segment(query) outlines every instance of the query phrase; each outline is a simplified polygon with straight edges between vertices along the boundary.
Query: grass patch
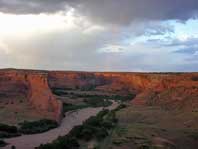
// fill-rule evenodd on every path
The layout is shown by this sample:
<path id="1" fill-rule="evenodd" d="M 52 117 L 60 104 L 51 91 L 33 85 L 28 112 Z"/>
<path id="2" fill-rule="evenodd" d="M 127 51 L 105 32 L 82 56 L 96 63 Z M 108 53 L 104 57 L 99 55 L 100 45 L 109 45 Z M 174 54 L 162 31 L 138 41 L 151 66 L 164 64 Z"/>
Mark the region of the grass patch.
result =
<path id="1" fill-rule="evenodd" d="M 55 121 L 46 119 L 42 119 L 42 120 L 31 122 L 26 122 L 26 121 L 22 123 L 18 124 L 20 125 L 20 129 L 19 131 L 24 134 L 33 134 L 45 132 L 51 129 L 58 127 L 58 123 Z"/>
<path id="2" fill-rule="evenodd" d="M 104 99 L 98 98 L 94 97 L 96 98 L 90 98 L 84 99 L 84 101 L 88 106 L 95 107 L 107 107 L 111 105 L 113 103 L 111 101 Z"/>
<path id="3" fill-rule="evenodd" d="M 127 95 L 96 95 L 98 94 L 92 95 L 84 93 L 75 93 L 71 91 L 74 89 L 70 88 L 53 88 L 52 91 L 55 95 L 61 96 L 65 96 L 69 97 L 73 99 L 77 98 L 92 99 L 96 100 L 97 99 L 105 99 L 119 101 L 117 100 L 122 101 L 128 101 L 133 99 L 134 97 L 135 99 L 136 94 L 132 94 L 130 93 Z M 79 90 L 84 91 L 90 91 L 95 89 L 95 86 L 91 86 L 93 85 L 89 86 L 83 87 Z"/>
<path id="4" fill-rule="evenodd" d="M 64 113 L 67 112 L 81 109 L 89 107 L 88 105 L 84 104 L 80 105 L 76 105 L 64 103 L 63 106 L 63 111 Z"/>
<path id="5" fill-rule="evenodd" d="M 63 110 L 64 114 L 66 112 L 73 111 L 85 108 L 92 107 L 107 107 L 111 105 L 112 103 L 111 101 L 104 99 L 102 99 L 97 97 L 95 98 L 90 98 L 84 99 L 84 103 L 86 104 L 73 105 L 73 104 L 64 103 L 63 106 Z"/>

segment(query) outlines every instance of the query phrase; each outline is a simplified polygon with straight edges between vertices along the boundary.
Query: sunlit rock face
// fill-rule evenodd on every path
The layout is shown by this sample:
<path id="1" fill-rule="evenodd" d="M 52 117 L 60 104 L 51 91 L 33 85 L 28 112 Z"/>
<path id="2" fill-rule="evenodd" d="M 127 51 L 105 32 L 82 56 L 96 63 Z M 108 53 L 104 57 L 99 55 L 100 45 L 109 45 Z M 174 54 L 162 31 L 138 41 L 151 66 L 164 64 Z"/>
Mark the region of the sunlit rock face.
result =
<path id="1" fill-rule="evenodd" d="M 48 85 L 48 77 L 47 73 L 36 73 L 34 74 L 35 73 L 27 75 L 27 81 L 29 84 L 29 100 L 32 106 L 33 105 L 36 109 L 45 111 L 50 112 L 54 112 L 54 118 L 58 121 L 62 120 L 61 119 L 62 111 L 62 105 L 61 101 L 57 100 L 53 94 L 52 93 Z"/>
<path id="2" fill-rule="evenodd" d="M 71 88 L 93 85 L 98 90 L 108 91 L 118 93 L 118 92 L 128 94 L 130 93 L 137 94 L 136 98 L 132 100 L 132 104 L 137 105 L 157 105 L 161 106 L 165 108 L 171 109 L 178 108 L 176 109 L 195 110 L 198 108 L 198 83 L 197 79 L 198 77 L 198 73 L 98 73 L 76 72 L 49 72 L 49 83 L 51 88 L 64 88 L 73 87 Z"/>
<path id="3" fill-rule="evenodd" d="M 25 98 L 30 105 L 37 111 L 42 111 L 46 113 L 52 113 L 51 118 L 55 120 L 60 121 L 62 117 L 62 105 L 61 101 L 57 99 L 55 95 L 53 95 L 52 91 L 54 88 L 71 89 L 77 89 L 93 87 L 96 90 L 126 95 L 131 94 L 136 94 L 136 97 L 130 102 L 134 105 L 143 105 L 160 106 L 164 108 L 171 109 L 196 110 L 198 109 L 198 73 L 181 73 L 177 74 L 163 73 L 156 74 L 152 73 L 112 73 L 108 72 L 104 73 L 100 72 L 80 72 L 46 71 L 18 70 L 0 70 L 0 97 L 1 101 L 5 100 L 14 99 L 17 97 L 21 97 Z"/>
<path id="4" fill-rule="evenodd" d="M 6 100 L 18 98 L 22 97 L 26 99 L 35 110 L 41 111 L 47 113 L 53 113 L 51 117 L 53 119 L 59 121 L 61 120 L 62 110 L 62 105 L 61 101 L 57 100 L 56 99 L 49 88 L 47 78 L 48 80 L 48 74 L 44 72 L 31 71 L 17 70 L 1 70 L 0 75 L 0 85 L 1 101 Z"/>

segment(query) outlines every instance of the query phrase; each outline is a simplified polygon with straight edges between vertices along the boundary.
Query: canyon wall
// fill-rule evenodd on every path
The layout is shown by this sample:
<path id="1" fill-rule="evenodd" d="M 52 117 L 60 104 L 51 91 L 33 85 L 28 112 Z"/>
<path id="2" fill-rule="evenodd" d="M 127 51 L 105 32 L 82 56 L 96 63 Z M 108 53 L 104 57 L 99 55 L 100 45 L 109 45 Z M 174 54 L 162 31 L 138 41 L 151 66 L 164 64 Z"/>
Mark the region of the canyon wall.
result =
<path id="1" fill-rule="evenodd" d="M 137 94 L 136 98 L 132 100 L 132 104 L 137 105 L 157 105 L 161 106 L 165 108 L 174 109 L 174 108 L 181 109 L 198 110 L 198 73 L 114 73 L 108 72 L 104 73 L 96 72 L 91 73 L 85 72 L 49 72 L 49 83 L 51 88 L 80 88 L 86 86 L 94 86 L 96 90 L 108 91 L 118 93 L 130 94 L 129 93 Z"/>
<path id="2" fill-rule="evenodd" d="M 48 73 L 45 72 L 33 71 L 13 70 L 1 70 L 0 73 L 0 95 L 1 95 L 0 99 L 1 101 L 6 100 L 24 97 L 26 99 L 34 109 L 42 112 L 49 113 L 51 114 L 51 118 L 58 121 L 58 123 L 61 119 L 62 113 L 62 105 L 61 101 L 57 100 L 53 94 L 52 94 L 51 90 L 48 85 Z"/>
<path id="3" fill-rule="evenodd" d="M 132 93 L 138 95 L 130 102 L 134 105 L 155 105 L 160 106 L 164 108 L 176 109 L 198 110 L 198 73 L 129 73 L 114 73 L 108 72 L 104 73 L 100 72 L 75 72 L 53 71 L 43 71 L 21 70 L 9 70 L 0 70 L 0 102 L 4 100 L 11 99 L 15 99 L 15 97 L 21 97 L 26 98 L 29 103 L 35 110 L 42 111 L 46 113 L 52 113 L 52 118 L 60 122 L 62 115 L 62 105 L 61 101 L 57 100 L 55 95 L 53 95 L 52 90 L 59 88 L 64 89 L 74 89 L 91 88 L 97 90 L 108 92 L 112 92 L 116 94 L 123 94 L 127 95 Z"/>

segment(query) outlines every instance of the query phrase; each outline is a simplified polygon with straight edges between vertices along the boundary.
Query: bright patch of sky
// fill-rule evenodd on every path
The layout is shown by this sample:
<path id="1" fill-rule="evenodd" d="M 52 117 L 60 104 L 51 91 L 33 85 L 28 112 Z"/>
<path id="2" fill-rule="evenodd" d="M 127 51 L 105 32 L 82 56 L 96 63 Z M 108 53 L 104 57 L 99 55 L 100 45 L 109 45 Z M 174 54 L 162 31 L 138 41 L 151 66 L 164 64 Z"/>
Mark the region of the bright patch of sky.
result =
<path id="1" fill-rule="evenodd" d="M 192 19 L 189 20 L 185 22 L 182 22 L 174 20 L 154 23 L 149 28 L 146 24 L 142 25 L 140 24 L 141 31 L 144 26 L 145 28 L 144 33 L 137 33 L 138 28 L 137 30 L 136 28 L 136 32 L 133 32 L 130 27 L 127 29 L 123 30 L 122 35 L 123 36 L 122 40 L 117 43 L 114 45 L 108 45 L 100 50 L 103 52 L 121 52 L 128 51 L 128 48 L 134 45 L 141 44 L 145 45 L 146 46 L 161 46 L 170 44 L 175 40 L 177 40 L 181 42 L 184 42 L 192 38 L 198 38 L 198 20 Z M 172 30 L 163 30 L 163 28 L 172 28 Z M 137 37 L 136 34 L 141 34 Z M 160 29 L 156 27 L 161 27 L 161 29 Z"/>

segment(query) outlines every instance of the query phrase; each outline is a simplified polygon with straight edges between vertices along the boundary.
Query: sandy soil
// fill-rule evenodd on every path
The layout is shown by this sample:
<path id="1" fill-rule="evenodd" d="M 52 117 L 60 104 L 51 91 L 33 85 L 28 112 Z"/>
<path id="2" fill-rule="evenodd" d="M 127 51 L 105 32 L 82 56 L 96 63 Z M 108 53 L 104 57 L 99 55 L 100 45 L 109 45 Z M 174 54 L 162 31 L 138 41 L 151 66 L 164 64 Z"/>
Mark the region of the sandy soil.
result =
<path id="1" fill-rule="evenodd" d="M 104 108 L 88 108 L 80 110 L 73 112 L 67 112 L 65 117 L 62 121 L 61 125 L 57 128 L 51 130 L 47 132 L 39 134 L 28 135 L 24 135 L 19 137 L 7 139 L 3 140 L 9 144 L 8 146 L 4 147 L 4 149 L 11 149 L 12 144 L 13 145 L 17 148 L 15 149 L 33 149 L 41 144 L 44 144 L 49 143 L 56 139 L 58 136 L 62 136 L 67 134 L 74 126 L 81 125 L 84 121 L 90 117 L 95 115 Z M 112 102 L 114 103 L 107 109 L 113 110 L 112 109 L 116 108 L 118 104 L 116 102 Z"/>

